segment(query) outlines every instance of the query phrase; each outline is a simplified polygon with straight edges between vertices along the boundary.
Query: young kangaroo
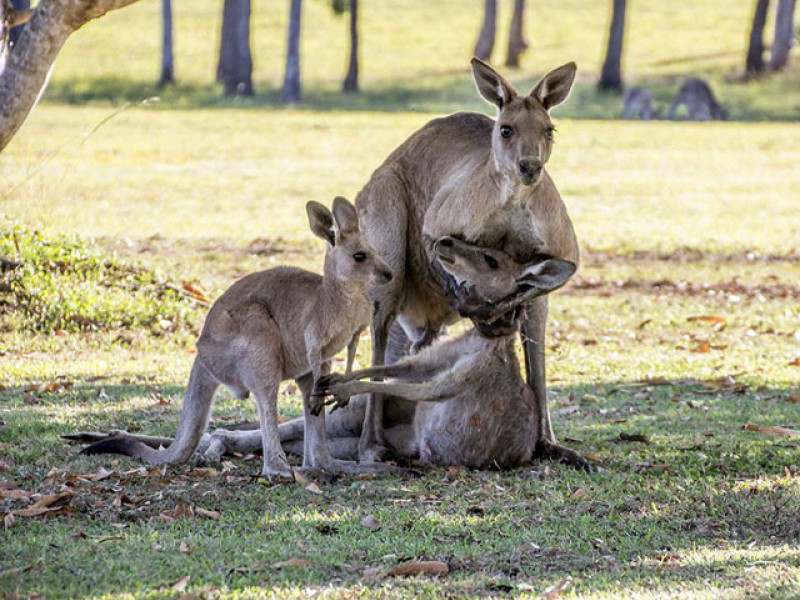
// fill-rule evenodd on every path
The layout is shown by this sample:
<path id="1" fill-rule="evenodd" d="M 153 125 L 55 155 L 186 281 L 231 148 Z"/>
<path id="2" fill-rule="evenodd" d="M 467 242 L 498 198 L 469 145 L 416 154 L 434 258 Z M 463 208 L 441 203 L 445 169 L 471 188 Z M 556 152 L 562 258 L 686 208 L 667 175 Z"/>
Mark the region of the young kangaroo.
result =
<path id="1" fill-rule="evenodd" d="M 697 78 L 689 78 L 684 82 L 670 108 L 668 115 L 668 119 L 675 119 L 679 108 L 682 104 L 686 109 L 686 119 L 692 121 L 727 120 L 727 112 L 717 101 L 714 94 L 709 85 L 705 80 Z"/>
<path id="2" fill-rule="evenodd" d="M 208 425 L 214 393 L 220 384 L 227 386 L 239 399 L 254 394 L 259 414 L 264 476 L 292 476 L 279 439 L 276 402 L 280 383 L 286 379 L 295 379 L 303 395 L 305 423 L 304 466 L 333 471 L 359 471 L 370 467 L 334 461 L 327 446 L 324 414 L 317 415 L 318 398 L 310 397 L 314 382 L 329 371 L 329 361 L 341 349 L 348 345 L 348 366 L 352 361 L 360 332 L 368 325 L 373 306 L 367 292 L 367 284 L 378 285 L 390 282 L 393 274 L 360 232 L 358 216 L 353 205 L 342 197 L 334 199 L 332 212 L 315 201 L 306 205 L 311 230 L 328 243 L 323 276 L 296 268 L 280 267 L 252 274 L 234 283 L 211 307 L 197 345 L 197 357 L 193 366 L 175 440 L 166 450 L 155 450 L 142 442 L 129 438 L 110 439 L 90 446 L 83 451 L 88 454 L 111 452 L 137 457 L 152 465 L 186 461 L 193 455 Z M 213 442 L 205 454 L 214 459 L 226 449 Z M 228 438 L 217 436 L 217 443 Z"/>
<path id="3" fill-rule="evenodd" d="M 417 402 L 412 434 L 407 428 L 387 426 L 387 438 L 395 453 L 417 455 L 422 463 L 436 465 L 464 465 L 474 468 L 511 468 L 530 461 L 541 433 L 538 408 L 533 392 L 522 379 L 515 350 L 516 328 L 501 336 L 486 337 L 474 329 L 454 339 L 440 339 L 418 353 L 401 359 L 393 365 L 374 367 L 346 374 L 332 374 L 319 379 L 315 393 L 333 395 L 339 405 L 355 394 L 376 393 Z M 461 288 L 472 287 L 472 295 L 499 306 L 521 288 L 532 296 L 546 294 L 562 286 L 576 270 L 574 263 L 545 257 L 527 264 L 519 264 L 504 252 L 471 245 L 446 236 L 434 244 L 433 252 L 442 266 L 458 283 Z M 383 381 L 361 381 L 370 377 L 389 378 Z"/>

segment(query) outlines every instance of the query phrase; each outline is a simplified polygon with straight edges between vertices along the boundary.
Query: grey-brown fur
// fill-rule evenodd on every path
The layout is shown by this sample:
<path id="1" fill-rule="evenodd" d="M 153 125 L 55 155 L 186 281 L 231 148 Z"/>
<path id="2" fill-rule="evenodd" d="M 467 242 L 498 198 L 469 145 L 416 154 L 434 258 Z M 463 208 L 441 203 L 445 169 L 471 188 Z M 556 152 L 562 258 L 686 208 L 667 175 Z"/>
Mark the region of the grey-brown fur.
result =
<path id="1" fill-rule="evenodd" d="M 623 118 L 628 119 L 654 120 L 661 118 L 661 110 L 655 106 L 654 99 L 650 91 L 640 85 L 626 90 L 624 97 L 624 103 Z"/>
<path id="2" fill-rule="evenodd" d="M 434 240 L 447 235 L 486 247 L 503 250 L 522 264 L 541 254 L 578 263 L 578 244 L 564 204 L 544 167 L 553 149 L 553 126 L 548 110 L 566 99 L 577 71 L 573 62 L 546 75 L 528 96 L 520 96 L 509 82 L 484 63 L 474 58 L 473 72 L 481 95 L 500 109 L 496 120 L 476 113 L 460 113 L 432 121 L 404 142 L 381 165 L 355 200 L 364 233 L 397 276 L 391 284 L 373 292 L 377 307 L 371 325 L 374 367 L 385 363 L 390 330 L 396 319 L 417 349 L 434 339 L 443 326 L 458 318 L 445 293 L 445 280 L 437 274 L 430 251 Z M 550 422 L 545 386 L 544 343 L 547 302 L 543 295 L 530 303 L 522 328 L 526 352 L 526 371 L 539 408 L 541 434 L 538 451 L 547 456 L 557 456 L 579 465 L 586 464 L 577 453 L 557 445 Z M 369 404 L 360 449 L 361 459 L 373 460 L 382 457 L 387 444 L 383 431 L 384 412 L 403 411 L 402 406 L 384 407 L 382 398 L 375 394 Z M 512 127 L 512 136 L 504 139 L 502 132 L 504 127 Z"/>
<path id="3" fill-rule="evenodd" d="M 276 402 L 280 381 L 294 378 L 303 395 L 305 425 L 304 466 L 332 470 L 359 470 L 358 466 L 335 462 L 328 451 L 324 413 L 317 415 L 321 400 L 310 395 L 315 380 L 328 373 L 331 357 L 350 344 L 349 356 L 353 355 L 359 334 L 369 323 L 373 307 L 367 291 L 368 283 L 378 287 L 392 279 L 391 271 L 360 232 L 357 214 L 352 204 L 342 198 L 335 198 L 332 212 L 317 202 L 308 202 L 307 210 L 312 231 L 328 243 L 323 276 L 295 268 L 281 267 L 248 275 L 235 283 L 212 305 L 197 344 L 197 357 L 192 369 L 175 441 L 166 450 L 157 450 L 131 439 L 103 442 L 87 448 L 86 453 L 114 451 L 141 458 L 150 465 L 187 461 L 194 453 L 208 425 L 214 393 L 221 383 L 242 399 L 252 392 L 259 409 L 260 432 L 255 432 L 264 451 L 263 476 L 292 476 L 279 439 Z M 231 447 L 212 437 L 203 447 L 206 458 L 216 459 Z"/>
<path id="4" fill-rule="evenodd" d="M 668 119 L 675 119 L 680 106 L 686 106 L 686 119 L 692 121 L 727 120 L 727 111 L 718 103 L 710 86 L 705 80 L 697 78 L 689 78 L 682 85 L 669 110 Z"/>

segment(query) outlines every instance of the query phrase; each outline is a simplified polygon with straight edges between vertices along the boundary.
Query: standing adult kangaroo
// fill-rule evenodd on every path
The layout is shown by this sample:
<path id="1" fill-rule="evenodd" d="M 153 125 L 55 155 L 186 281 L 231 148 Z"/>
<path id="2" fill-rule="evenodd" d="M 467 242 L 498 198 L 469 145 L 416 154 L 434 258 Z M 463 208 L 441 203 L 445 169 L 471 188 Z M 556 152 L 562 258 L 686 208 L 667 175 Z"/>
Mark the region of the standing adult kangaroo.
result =
<path id="1" fill-rule="evenodd" d="M 397 148 L 375 172 L 356 200 L 363 233 L 396 275 L 392 283 L 370 290 L 376 305 L 372 321 L 373 367 L 397 357 L 396 347 L 387 352 L 390 329 L 399 325 L 411 342 L 413 352 L 432 342 L 444 326 L 458 318 L 447 290 L 456 289 L 433 259 L 433 242 L 446 235 L 482 246 L 502 250 L 522 264 L 542 255 L 578 263 L 579 253 L 576 237 L 564 203 L 544 167 L 552 152 L 555 130 L 548 111 L 567 98 L 576 74 L 576 63 L 567 63 L 544 76 L 529 95 L 521 96 L 507 80 L 486 63 L 472 59 L 473 74 L 479 93 L 498 108 L 497 120 L 478 113 L 459 113 L 431 121 Z M 556 443 L 547 406 L 544 357 L 544 341 L 547 306 L 546 296 L 530 301 L 521 331 L 525 351 L 527 382 L 534 392 L 540 418 L 541 435 L 536 454 L 586 468 L 588 463 L 577 453 Z M 384 398 L 374 393 L 368 403 L 359 449 L 360 460 L 375 461 L 385 456 L 386 444 L 383 430 Z M 494 317 L 489 307 L 478 311 L 462 309 L 464 316 L 481 316 L 483 322 Z M 388 410 L 413 410 L 394 397 Z M 393 332 L 392 339 L 403 341 L 399 331 Z"/>

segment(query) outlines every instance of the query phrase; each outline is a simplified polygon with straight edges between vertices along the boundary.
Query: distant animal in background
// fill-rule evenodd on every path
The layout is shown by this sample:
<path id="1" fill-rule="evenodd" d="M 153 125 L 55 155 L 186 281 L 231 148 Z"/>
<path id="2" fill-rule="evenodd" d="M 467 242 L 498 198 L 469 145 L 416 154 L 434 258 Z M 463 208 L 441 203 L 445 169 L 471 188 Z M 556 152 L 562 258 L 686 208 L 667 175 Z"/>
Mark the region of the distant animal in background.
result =
<path id="1" fill-rule="evenodd" d="M 686 107 L 686 120 L 694 121 L 727 120 L 728 116 L 727 111 L 718 103 L 710 86 L 705 80 L 697 78 L 689 78 L 684 82 L 679 91 L 669 110 L 668 118 L 674 120 L 681 105 Z"/>
<path id="2" fill-rule="evenodd" d="M 653 97 L 649 90 L 641 86 L 637 86 L 626 90 L 624 97 L 624 105 L 623 118 L 628 119 L 654 120 L 662 117 L 661 110 L 655 106 Z"/>

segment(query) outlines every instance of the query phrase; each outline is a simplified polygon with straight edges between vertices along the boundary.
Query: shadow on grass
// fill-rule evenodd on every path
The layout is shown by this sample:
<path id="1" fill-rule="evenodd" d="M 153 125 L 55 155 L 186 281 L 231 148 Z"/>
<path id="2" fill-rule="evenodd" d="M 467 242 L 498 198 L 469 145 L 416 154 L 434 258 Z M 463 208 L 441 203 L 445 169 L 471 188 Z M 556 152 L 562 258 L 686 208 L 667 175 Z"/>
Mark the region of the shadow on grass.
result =
<path id="1" fill-rule="evenodd" d="M 330 84 L 306 88 L 303 101 L 290 108 L 317 112 L 328 111 L 416 112 L 442 114 L 465 110 L 487 111 L 488 107 L 479 97 L 468 74 L 464 72 L 427 75 L 405 81 L 377 82 L 356 94 L 347 94 Z M 159 108 L 165 110 L 219 109 L 258 109 L 280 110 L 288 107 L 280 101 L 280 90 L 262 83 L 256 86 L 257 94 L 249 98 L 232 98 L 224 96 L 221 86 L 190 83 L 159 89 L 154 83 L 117 77 L 52 81 L 45 94 L 45 102 L 74 105 L 95 104 L 139 104 L 155 95 L 160 98 Z M 750 121 L 773 120 L 791 121 L 800 119 L 800 103 L 791 100 L 796 94 L 796 77 L 776 75 L 747 83 L 718 76 L 711 81 L 722 104 L 728 108 L 732 120 Z M 569 101 L 555 110 L 558 117 L 578 119 L 618 119 L 622 115 L 622 95 L 598 91 L 593 81 L 581 80 L 576 83 Z M 647 86 L 665 112 L 674 97 L 683 77 L 667 77 L 633 79 L 627 84 Z M 523 93 L 531 90 L 538 77 L 515 78 L 514 83 Z"/>
<path id="2" fill-rule="evenodd" d="M 557 387 L 558 396 L 573 397 L 574 411 L 554 402 L 556 430 L 574 447 L 599 456 L 605 471 L 593 475 L 542 463 L 506 473 L 430 470 L 420 481 L 386 477 L 374 480 L 342 479 L 315 494 L 296 484 L 263 486 L 252 479 L 259 463 L 236 461 L 233 471 L 210 478 L 183 466 L 170 467 L 166 476 L 115 476 L 81 487 L 71 501 L 76 513 L 49 519 L 18 519 L 13 528 L 0 532 L 0 569 L 35 564 L 33 570 L 0 576 L 0 589 L 44 594 L 48 597 L 164 593 L 180 578 L 190 575 L 190 589 L 208 587 L 232 594 L 266 586 L 281 595 L 320 586 L 345 595 L 358 588 L 406 596 L 469 595 L 516 591 L 519 582 L 533 582 L 542 589 L 566 576 L 574 576 L 576 592 L 638 595 L 638 590 L 665 591 L 696 584 L 737 587 L 743 578 L 762 577 L 759 593 L 785 594 L 787 570 L 800 568 L 800 554 L 790 546 L 800 537 L 800 491 L 797 478 L 785 475 L 799 457 L 798 443 L 741 431 L 743 422 L 800 423 L 800 406 L 781 401 L 782 389 L 708 395 L 699 386 L 646 386 L 607 381 L 601 385 Z M 25 404 L 23 394 L 0 393 L 6 427 L 0 434 L 17 466 L 4 476 L 27 489 L 42 489 L 50 469 L 66 473 L 91 473 L 111 463 L 111 457 L 77 457 L 56 435 L 75 429 L 141 426 L 148 434 L 174 431 L 183 386 L 157 386 L 172 403 L 159 409 L 147 385 L 97 385 L 76 386 L 63 395 L 43 395 L 41 404 Z M 442 580 L 380 581 L 368 577 L 367 568 L 384 569 L 416 556 L 447 561 L 453 571 Z M 173 510 L 178 502 L 221 512 L 220 519 L 164 520 L 163 512 Z M 234 416 L 242 405 L 223 397 L 215 412 L 219 416 Z M 619 433 L 647 434 L 650 443 L 622 442 Z M 382 525 L 373 531 L 361 523 L 370 514 Z M 116 467 L 118 474 L 138 465 L 123 458 Z"/>

